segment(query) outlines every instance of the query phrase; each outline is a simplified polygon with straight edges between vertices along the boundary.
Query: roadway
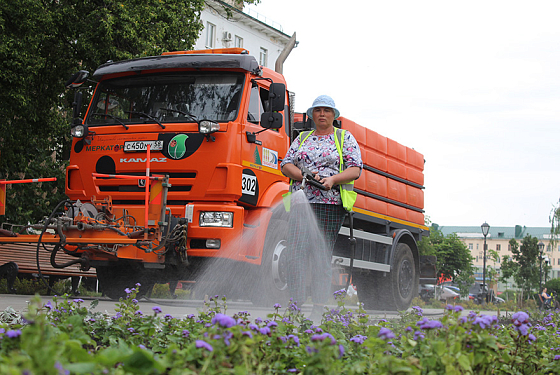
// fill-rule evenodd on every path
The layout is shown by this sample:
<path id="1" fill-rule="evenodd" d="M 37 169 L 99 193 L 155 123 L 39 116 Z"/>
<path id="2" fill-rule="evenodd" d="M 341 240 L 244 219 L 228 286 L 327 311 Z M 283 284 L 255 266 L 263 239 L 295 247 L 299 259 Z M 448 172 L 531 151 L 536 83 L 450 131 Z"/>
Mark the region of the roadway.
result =
<path id="1" fill-rule="evenodd" d="M 162 310 L 162 314 L 169 314 L 176 318 L 182 318 L 190 314 L 197 314 L 204 311 L 207 308 L 202 300 L 147 299 L 143 298 L 138 303 L 139 309 L 144 315 L 153 314 L 152 308 L 158 306 Z M 247 311 L 252 319 L 260 318 L 265 319 L 267 315 L 274 312 L 273 307 L 265 308 L 254 306 L 251 302 L 245 301 L 227 301 L 225 313 L 231 315 L 243 311 Z M 34 296 L 26 295 L 0 294 L 0 313 L 9 307 L 21 313 L 27 311 L 29 303 Z M 71 297 L 70 299 L 75 299 L 80 298 L 85 301 L 80 305 L 88 308 L 95 299 L 99 301 L 98 305 L 91 311 L 105 313 L 111 316 L 115 314 L 118 302 L 104 297 L 100 298 L 82 297 Z M 383 311 L 369 310 L 365 312 L 370 316 L 371 323 L 374 323 L 381 319 L 393 319 L 399 316 L 396 311 Z M 423 309 L 426 317 L 433 319 L 444 316 L 444 309 Z M 303 305 L 302 312 L 308 317 L 311 312 L 311 305 Z M 54 305 L 52 297 L 46 296 L 40 296 L 43 305 L 49 301 Z M 481 313 L 489 315 L 497 315 L 496 311 L 481 311 Z M 279 312 L 283 314 L 287 306 L 282 306 Z M 463 315 L 467 315 L 470 311 L 464 310 Z M 210 302 L 212 308 L 215 302 Z M 218 304 L 222 307 L 222 301 Z M 505 315 L 502 311 L 501 316 Z M 346 307 L 353 309 L 351 306 Z M 224 313 L 223 307 L 221 312 Z M 333 308 L 337 306 L 332 305 Z"/>

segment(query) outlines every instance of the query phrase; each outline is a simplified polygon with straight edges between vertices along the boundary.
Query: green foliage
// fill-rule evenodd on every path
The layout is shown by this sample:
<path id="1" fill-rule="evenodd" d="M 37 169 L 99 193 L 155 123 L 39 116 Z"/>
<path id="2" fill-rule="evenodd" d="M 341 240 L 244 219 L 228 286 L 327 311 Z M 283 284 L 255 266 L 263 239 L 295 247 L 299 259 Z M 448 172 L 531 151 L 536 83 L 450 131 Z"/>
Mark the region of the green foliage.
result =
<path id="1" fill-rule="evenodd" d="M 550 230 L 551 236 L 550 244 L 554 249 L 558 243 L 560 236 L 560 198 L 557 205 L 553 205 L 553 207 L 549 216 L 549 221 L 551 224 L 551 232 Z"/>
<path id="2" fill-rule="evenodd" d="M 115 316 L 94 312 L 96 301 L 86 308 L 82 299 L 56 298 L 42 306 L 38 297 L 32 300 L 24 319 L 12 310 L 0 315 L 0 374 L 63 374 L 283 374 L 287 373 L 318 374 L 546 374 L 560 372 L 560 357 L 557 353 L 560 339 L 555 333 L 560 317 L 558 313 L 520 312 L 499 321 L 496 317 L 473 312 L 467 313 L 459 306 L 445 305 L 443 317 L 437 321 L 424 316 L 422 307 L 415 306 L 392 321 L 381 320 L 373 324 L 360 308 L 353 311 L 344 306 L 344 291 L 335 292 L 337 307 L 325 312 L 320 327 L 306 319 L 296 305 L 290 303 L 283 314 L 278 304 L 266 319 L 252 319 L 246 311 L 226 316 L 227 307 L 225 298 L 211 298 L 197 316 L 193 314 L 180 319 L 162 314 L 158 306 L 150 312 L 141 312 L 136 301 L 136 288 L 127 289 L 127 296 L 118 303 Z"/>
<path id="3" fill-rule="evenodd" d="M 419 250 L 422 255 L 435 255 L 437 258 L 437 263 L 438 273 L 445 279 L 451 279 L 463 283 L 467 283 L 470 278 L 473 274 L 473 265 L 472 267 L 473 258 L 470 252 L 466 246 L 458 237 L 455 233 L 445 236 L 434 224 L 431 228 L 429 237 L 424 237 L 419 243 Z"/>
<path id="4" fill-rule="evenodd" d="M 48 215 L 55 205 L 64 198 L 64 181 L 69 142 L 69 115 L 66 110 L 71 107 L 73 93 L 67 92 L 63 85 L 73 72 L 82 69 L 92 72 L 101 64 L 108 60 L 119 60 L 157 54 L 171 50 L 188 50 L 193 46 L 202 27 L 199 17 L 204 4 L 203 0 L 148 0 L 140 2 L 133 0 L 108 0 L 101 2 L 94 0 L 65 0 L 53 2 L 37 0 L 5 0 L 0 3 L 0 127 L 0 178 L 11 179 L 57 177 L 57 183 L 15 185 L 7 190 L 7 205 L 6 220 L 13 223 L 25 224 L 29 221 L 34 223 Z"/>
<path id="5" fill-rule="evenodd" d="M 544 286 L 547 288 L 547 291 L 549 294 L 554 293 L 555 296 L 560 296 L 560 279 L 557 278 L 555 279 L 548 280 Z"/>
<path id="6" fill-rule="evenodd" d="M 509 243 L 511 247 L 512 257 L 504 256 L 501 267 L 501 280 L 505 281 L 513 277 L 518 287 L 528 294 L 532 291 L 538 289 L 539 285 L 539 272 L 540 272 L 538 259 L 539 255 L 538 242 L 538 238 L 528 235 L 522 240 L 521 247 L 515 239 L 511 239 Z"/>

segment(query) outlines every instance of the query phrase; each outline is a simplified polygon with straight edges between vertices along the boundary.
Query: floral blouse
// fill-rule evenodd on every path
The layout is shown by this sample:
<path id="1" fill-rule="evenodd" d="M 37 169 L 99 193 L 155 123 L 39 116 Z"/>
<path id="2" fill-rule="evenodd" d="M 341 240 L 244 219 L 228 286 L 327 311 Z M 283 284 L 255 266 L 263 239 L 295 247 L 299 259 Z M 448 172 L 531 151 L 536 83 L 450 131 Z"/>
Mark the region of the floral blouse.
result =
<path id="1" fill-rule="evenodd" d="M 286 164 L 291 163 L 300 169 L 305 165 L 311 172 L 318 173 L 321 178 L 329 177 L 339 173 L 340 159 L 336 146 L 334 133 L 324 136 L 312 134 L 308 136 L 300 147 L 301 140 L 299 136 L 293 141 L 285 157 L 282 161 L 281 168 Z M 363 168 L 360 149 L 356 140 L 350 132 L 346 130 L 342 146 L 343 152 L 343 158 L 346 168 L 353 167 Z M 330 190 L 322 190 L 306 183 L 304 192 L 310 203 L 334 204 L 341 205 L 340 190 L 336 187 Z M 293 192 L 301 189 L 302 181 L 293 181 Z"/>

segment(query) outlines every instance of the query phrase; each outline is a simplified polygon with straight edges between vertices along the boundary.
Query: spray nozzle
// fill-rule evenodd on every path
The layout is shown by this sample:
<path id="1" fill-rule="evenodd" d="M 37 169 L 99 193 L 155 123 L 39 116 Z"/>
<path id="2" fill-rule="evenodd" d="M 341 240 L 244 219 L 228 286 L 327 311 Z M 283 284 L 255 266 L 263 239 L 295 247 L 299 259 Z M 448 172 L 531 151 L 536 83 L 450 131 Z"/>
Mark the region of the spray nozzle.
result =
<path id="1" fill-rule="evenodd" d="M 304 166 L 301 169 L 303 177 L 302 184 L 304 188 L 306 183 L 308 183 L 320 189 L 325 190 L 326 190 L 325 186 L 321 183 L 315 179 L 315 174 L 308 169 L 308 168 Z"/>

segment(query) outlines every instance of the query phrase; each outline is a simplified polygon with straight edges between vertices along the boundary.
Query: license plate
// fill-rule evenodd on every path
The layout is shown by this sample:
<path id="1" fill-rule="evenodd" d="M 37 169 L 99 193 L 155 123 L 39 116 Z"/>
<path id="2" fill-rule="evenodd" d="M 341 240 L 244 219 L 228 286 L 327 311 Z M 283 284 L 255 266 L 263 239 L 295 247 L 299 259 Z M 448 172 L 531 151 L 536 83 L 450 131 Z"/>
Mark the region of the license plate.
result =
<path id="1" fill-rule="evenodd" d="M 163 148 L 163 140 L 158 140 L 156 141 L 133 141 L 125 142 L 124 147 L 124 152 L 136 152 L 147 151 L 147 146 L 150 145 L 150 151 L 161 151 Z"/>

